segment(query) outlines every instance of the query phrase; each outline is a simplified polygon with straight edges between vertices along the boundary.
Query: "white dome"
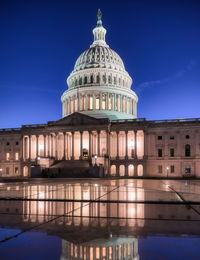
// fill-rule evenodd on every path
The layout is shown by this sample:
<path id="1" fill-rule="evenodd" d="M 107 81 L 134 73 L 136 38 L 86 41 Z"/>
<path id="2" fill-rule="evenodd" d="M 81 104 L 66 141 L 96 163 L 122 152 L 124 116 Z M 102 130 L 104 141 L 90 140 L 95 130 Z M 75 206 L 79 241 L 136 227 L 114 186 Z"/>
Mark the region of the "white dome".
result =
<path id="1" fill-rule="evenodd" d="M 74 67 L 74 72 L 77 71 L 90 68 L 104 68 L 122 71 L 125 71 L 124 64 L 122 60 L 118 54 L 115 51 L 108 47 L 104 46 L 97 45 L 93 46 L 92 44 L 92 46 L 82 53 L 77 60 Z"/>
<path id="2" fill-rule="evenodd" d="M 68 89 L 62 95 L 61 99 L 63 106 L 63 117 L 67 116 L 75 112 L 79 112 L 85 114 L 98 118 L 109 118 L 110 120 L 121 119 L 132 119 L 137 117 L 137 106 L 138 98 L 134 91 L 131 90 L 132 80 L 125 68 L 122 60 L 118 54 L 107 45 L 105 40 L 106 30 L 102 25 L 100 9 L 97 16 L 98 17 L 97 26 L 93 29 L 94 41 L 91 46 L 80 55 L 76 62 L 73 70 L 67 79 Z"/>

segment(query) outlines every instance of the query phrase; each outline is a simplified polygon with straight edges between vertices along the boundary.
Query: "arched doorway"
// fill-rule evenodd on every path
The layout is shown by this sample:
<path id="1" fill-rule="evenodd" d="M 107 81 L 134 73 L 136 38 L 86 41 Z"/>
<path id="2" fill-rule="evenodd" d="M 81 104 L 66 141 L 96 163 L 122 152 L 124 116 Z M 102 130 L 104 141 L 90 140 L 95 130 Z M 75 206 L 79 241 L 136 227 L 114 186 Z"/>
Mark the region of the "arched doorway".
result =
<path id="1" fill-rule="evenodd" d="M 124 165 L 120 165 L 119 170 L 119 176 L 124 176 L 125 174 L 125 166 Z"/>
<path id="2" fill-rule="evenodd" d="M 24 177 L 28 177 L 28 166 L 24 166 L 23 171 L 23 175 Z"/>
<path id="3" fill-rule="evenodd" d="M 134 168 L 133 164 L 130 164 L 128 167 L 128 176 L 134 176 Z"/>
<path id="4" fill-rule="evenodd" d="M 116 176 L 116 166 L 114 165 L 112 165 L 110 169 L 110 172 L 111 176 Z"/>

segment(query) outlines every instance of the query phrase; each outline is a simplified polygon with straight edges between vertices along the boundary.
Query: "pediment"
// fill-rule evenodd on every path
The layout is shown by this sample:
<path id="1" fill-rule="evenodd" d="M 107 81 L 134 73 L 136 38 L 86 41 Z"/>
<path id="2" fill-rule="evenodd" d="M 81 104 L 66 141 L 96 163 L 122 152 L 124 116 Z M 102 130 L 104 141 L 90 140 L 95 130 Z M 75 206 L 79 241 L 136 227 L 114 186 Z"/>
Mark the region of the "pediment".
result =
<path id="1" fill-rule="evenodd" d="M 49 122 L 48 121 L 48 125 L 62 126 L 71 125 L 69 126 L 87 125 L 98 125 L 103 123 L 107 123 L 108 121 L 108 119 L 99 119 L 80 113 L 76 112 L 72 114 L 57 121 Z"/>

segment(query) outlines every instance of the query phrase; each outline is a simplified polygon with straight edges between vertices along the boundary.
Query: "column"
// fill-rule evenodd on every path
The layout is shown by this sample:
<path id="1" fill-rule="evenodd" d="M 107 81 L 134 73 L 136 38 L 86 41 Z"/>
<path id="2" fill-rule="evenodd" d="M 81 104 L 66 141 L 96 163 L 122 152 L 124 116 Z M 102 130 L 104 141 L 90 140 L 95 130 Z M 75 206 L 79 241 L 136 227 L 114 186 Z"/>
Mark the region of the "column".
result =
<path id="1" fill-rule="evenodd" d="M 110 135 L 109 130 L 106 131 L 107 135 L 107 155 L 110 156 Z"/>
<path id="2" fill-rule="evenodd" d="M 72 113 L 71 112 L 71 106 L 70 108 L 71 102 L 69 97 L 68 102 L 68 114 Z"/>
<path id="3" fill-rule="evenodd" d="M 52 134 L 50 135 L 51 139 L 51 157 L 53 157 L 53 135 Z"/>
<path id="4" fill-rule="evenodd" d="M 77 97 L 77 112 L 80 112 L 80 97 L 79 90 L 78 88 Z"/>
<path id="5" fill-rule="evenodd" d="M 44 157 L 46 157 L 46 135 L 44 135 Z"/>
<path id="6" fill-rule="evenodd" d="M 50 137 L 48 133 L 48 151 L 47 149 L 48 153 L 48 157 L 50 157 Z"/>
<path id="7" fill-rule="evenodd" d="M 137 177 L 137 164 L 135 164 L 134 167 L 134 177 Z"/>
<path id="8" fill-rule="evenodd" d="M 91 146 L 92 142 L 91 139 L 92 135 L 91 131 L 89 131 L 89 156 L 91 159 L 92 153 L 92 144 Z"/>
<path id="9" fill-rule="evenodd" d="M 29 135 L 29 160 L 31 160 L 31 135 Z"/>
<path id="10" fill-rule="evenodd" d="M 73 102 L 73 114 L 75 111 L 75 100 L 76 96 L 73 96 L 72 100 Z"/>
<path id="11" fill-rule="evenodd" d="M 63 114 L 63 118 L 65 115 L 65 100 L 63 103 L 63 109 L 62 107 Z"/>
<path id="12" fill-rule="evenodd" d="M 119 159 L 119 131 L 116 131 L 117 141 L 117 159 Z"/>
<path id="13" fill-rule="evenodd" d="M 80 131 L 80 159 L 82 159 L 82 145 L 83 133 L 84 132 Z"/>
<path id="14" fill-rule="evenodd" d="M 135 132 L 135 150 L 134 148 L 135 152 L 135 156 L 134 156 L 136 160 L 137 158 L 137 129 Z"/>
<path id="15" fill-rule="evenodd" d="M 123 111 L 123 100 L 122 95 L 120 95 L 121 104 L 120 105 L 120 109 L 122 113 Z"/>
<path id="16" fill-rule="evenodd" d="M 74 160 L 74 132 L 72 132 L 72 154 L 71 159 Z"/>
<path id="17" fill-rule="evenodd" d="M 23 149 L 24 151 L 23 147 L 24 149 L 23 144 L 23 136 L 21 136 L 20 139 L 20 159 L 23 160 L 24 159 L 23 156 Z"/>
<path id="18" fill-rule="evenodd" d="M 126 129 L 125 134 L 125 138 L 126 142 L 125 140 L 126 147 L 125 152 L 125 158 L 127 161 L 128 157 L 128 132 Z"/>
<path id="19" fill-rule="evenodd" d="M 39 147 L 38 143 L 39 139 L 38 137 L 40 136 L 36 135 L 36 160 L 38 157 L 38 145 Z"/>
<path id="20" fill-rule="evenodd" d="M 96 100 L 94 92 L 93 95 L 93 110 L 96 110 Z"/>
<path id="21" fill-rule="evenodd" d="M 114 94 L 114 101 L 113 108 L 112 108 L 115 112 L 116 110 L 116 94 Z"/>
<path id="22" fill-rule="evenodd" d="M 98 129 L 97 133 L 98 139 L 98 156 L 100 156 L 100 131 Z"/>
<path id="23" fill-rule="evenodd" d="M 57 161 L 58 158 L 58 154 L 57 149 L 58 145 L 57 147 L 58 139 L 58 133 L 55 133 L 55 158 Z"/>
<path id="24" fill-rule="evenodd" d="M 117 111 L 120 111 L 119 106 L 119 95 L 117 95 Z"/>
<path id="25" fill-rule="evenodd" d="M 126 105 L 125 103 L 125 112 L 128 113 L 127 108 L 127 95 L 125 98 Z"/>
<path id="26" fill-rule="evenodd" d="M 88 110 L 88 94 L 86 94 L 86 106 L 85 110 Z"/>
<path id="27" fill-rule="evenodd" d="M 66 134 L 67 133 L 63 132 L 63 160 L 66 160 Z"/>
<path id="28" fill-rule="evenodd" d="M 102 109 L 102 93 L 100 91 L 99 96 L 99 107 L 101 111 Z"/>
<path id="29" fill-rule="evenodd" d="M 107 95 L 106 102 L 107 100 L 107 105 L 106 109 L 109 110 L 109 93 L 107 93 L 106 97 Z"/>

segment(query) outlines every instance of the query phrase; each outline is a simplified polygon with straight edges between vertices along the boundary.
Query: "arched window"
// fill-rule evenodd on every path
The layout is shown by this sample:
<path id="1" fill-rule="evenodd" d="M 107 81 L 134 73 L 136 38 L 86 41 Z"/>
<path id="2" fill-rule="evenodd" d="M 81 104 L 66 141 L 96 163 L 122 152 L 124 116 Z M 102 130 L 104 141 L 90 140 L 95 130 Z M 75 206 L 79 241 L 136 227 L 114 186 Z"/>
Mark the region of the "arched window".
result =
<path id="1" fill-rule="evenodd" d="M 84 80 L 84 84 L 87 84 L 87 77 L 85 75 Z"/>
<path id="2" fill-rule="evenodd" d="M 119 175 L 121 176 L 125 176 L 125 166 L 124 165 L 120 165 L 119 170 Z"/>
<path id="3" fill-rule="evenodd" d="M 114 85 L 116 85 L 117 79 L 116 81 L 116 77 L 114 77 Z"/>
<path id="4" fill-rule="evenodd" d="M 98 74 L 96 78 L 97 83 L 100 83 L 100 78 Z"/>
<path id="5" fill-rule="evenodd" d="M 79 85 L 78 84 L 78 82 L 76 78 L 75 80 L 75 86 Z"/>
<path id="6" fill-rule="evenodd" d="M 107 76 L 103 75 L 103 83 L 106 83 L 106 77 Z"/>
<path id="7" fill-rule="evenodd" d="M 187 144 L 185 146 L 185 156 L 188 157 L 191 155 L 191 150 L 190 152 L 191 148 L 190 150 L 190 146 L 191 145 Z"/>
<path id="8" fill-rule="evenodd" d="M 115 176 L 116 174 L 116 166 L 114 165 L 112 165 L 110 169 L 111 176 Z"/>
<path id="9" fill-rule="evenodd" d="M 82 78 L 79 78 L 79 85 L 82 85 Z"/>
<path id="10" fill-rule="evenodd" d="M 134 176 L 134 167 L 131 163 L 128 167 L 128 176 Z"/>
<path id="11" fill-rule="evenodd" d="M 108 76 L 108 83 L 111 84 L 112 83 L 111 76 Z"/>
<path id="12" fill-rule="evenodd" d="M 90 83 L 93 84 L 94 80 L 93 75 L 91 75 L 90 78 Z"/>

